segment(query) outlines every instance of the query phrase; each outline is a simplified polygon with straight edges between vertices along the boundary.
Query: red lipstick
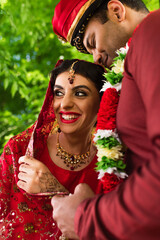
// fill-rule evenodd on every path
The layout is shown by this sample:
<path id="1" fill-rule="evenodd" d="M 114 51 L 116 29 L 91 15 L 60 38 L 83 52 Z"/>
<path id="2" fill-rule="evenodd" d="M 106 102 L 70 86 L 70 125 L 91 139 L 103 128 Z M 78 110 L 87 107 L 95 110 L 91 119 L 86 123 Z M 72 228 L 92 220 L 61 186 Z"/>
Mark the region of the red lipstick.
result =
<path id="1" fill-rule="evenodd" d="M 81 115 L 81 114 L 74 112 L 65 112 L 61 111 L 59 112 L 60 116 L 60 119 L 62 123 L 67 123 L 68 124 L 73 123 L 77 121 Z"/>

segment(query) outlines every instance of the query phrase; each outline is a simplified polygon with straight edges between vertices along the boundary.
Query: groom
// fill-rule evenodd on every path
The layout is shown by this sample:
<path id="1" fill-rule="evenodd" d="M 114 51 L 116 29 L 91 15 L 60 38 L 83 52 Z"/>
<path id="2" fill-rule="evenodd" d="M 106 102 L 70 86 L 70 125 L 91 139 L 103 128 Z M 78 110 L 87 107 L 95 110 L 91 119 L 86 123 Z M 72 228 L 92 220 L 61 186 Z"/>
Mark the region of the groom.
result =
<path id="1" fill-rule="evenodd" d="M 102 64 L 106 67 L 110 65 L 115 55 L 116 50 L 120 48 L 120 47 L 124 47 L 129 38 L 131 37 L 136 27 L 147 15 L 148 11 L 144 4 L 141 0 L 121 0 L 123 1 L 113 0 L 108 1 L 106 0 L 61 0 L 55 9 L 54 16 L 52 20 L 53 28 L 54 32 L 58 35 L 60 39 L 70 42 L 70 44 L 76 47 L 80 52 L 84 53 L 88 53 L 93 54 L 94 62 Z"/>
<path id="2" fill-rule="evenodd" d="M 132 39 L 125 63 L 125 70 L 123 83 L 117 115 L 117 126 L 118 132 L 124 144 L 128 147 L 125 157 L 128 168 L 129 178 L 113 191 L 107 194 L 95 196 L 91 190 L 87 185 L 83 184 L 77 186 L 74 194 L 64 198 L 52 197 L 52 204 L 54 209 L 53 213 L 53 217 L 56 221 L 64 236 L 74 239 L 99 240 L 103 239 L 152 240 L 150 239 L 158 240 L 160 235 L 160 170 L 160 94 L 160 69 L 159 65 L 160 59 L 160 36 L 159 32 L 160 26 L 160 10 L 154 12 L 149 15 L 142 1 L 125 0 L 121 1 L 115 0 L 108 1 L 102 0 L 81 0 L 68 1 L 62 0 L 57 6 L 53 20 L 53 26 L 54 30 L 61 38 L 66 39 L 79 50 L 93 54 L 94 61 L 102 64 L 106 66 L 110 65 L 115 55 L 115 50 L 124 45 L 133 33 L 135 28 L 139 25 L 134 34 Z M 100 12 L 96 9 L 99 5 Z"/>

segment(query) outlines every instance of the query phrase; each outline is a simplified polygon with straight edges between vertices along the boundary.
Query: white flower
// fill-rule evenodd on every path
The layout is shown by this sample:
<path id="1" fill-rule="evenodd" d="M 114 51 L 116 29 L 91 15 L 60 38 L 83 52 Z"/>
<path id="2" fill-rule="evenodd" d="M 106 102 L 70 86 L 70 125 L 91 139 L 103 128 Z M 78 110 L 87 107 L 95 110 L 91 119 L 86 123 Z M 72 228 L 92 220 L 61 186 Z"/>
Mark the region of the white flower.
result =
<path id="1" fill-rule="evenodd" d="M 106 90 L 106 89 L 110 88 L 114 88 L 118 91 L 121 90 L 122 84 L 123 83 L 118 83 L 114 85 L 114 86 L 109 83 L 110 82 L 105 82 L 101 90 L 99 91 L 105 92 Z"/>
<path id="2" fill-rule="evenodd" d="M 104 178 L 103 177 L 105 173 L 105 171 L 101 169 L 102 170 L 97 171 L 99 172 L 98 177 L 98 179 Z"/>
<path id="3" fill-rule="evenodd" d="M 110 137 L 111 136 L 115 138 L 115 140 L 116 138 L 119 143 L 121 143 L 121 142 L 119 138 L 117 133 L 115 132 L 117 131 L 108 130 L 104 130 L 98 129 L 96 134 L 94 134 L 95 138 L 94 136 L 94 142 L 97 142 L 97 140 Z"/>
<path id="4" fill-rule="evenodd" d="M 116 51 L 116 52 L 119 56 L 119 53 L 126 54 L 127 54 L 129 48 L 128 43 L 127 43 L 125 47 L 123 47 Z"/>
<path id="5" fill-rule="evenodd" d="M 107 90 L 105 89 L 112 88 L 114 87 L 109 83 L 111 82 L 106 81 L 108 82 L 105 81 L 104 85 L 103 85 L 101 90 L 99 91 L 101 92 L 105 92 Z"/>
<path id="6" fill-rule="evenodd" d="M 129 176 L 124 172 L 119 172 L 116 167 L 111 168 L 110 166 L 109 168 L 108 168 L 105 170 L 102 169 L 98 171 L 99 173 L 98 175 L 98 179 L 102 179 L 104 177 L 105 173 L 112 174 L 113 173 L 114 174 L 119 178 L 125 179 L 125 178 Z"/>
<path id="7" fill-rule="evenodd" d="M 123 153 L 121 152 L 122 148 L 120 145 L 117 145 L 117 146 L 110 148 L 112 149 L 98 147 L 97 158 L 98 156 L 98 161 L 101 161 L 103 156 L 107 156 L 105 157 L 110 158 L 116 161 L 117 161 L 123 158 Z"/>
<path id="8" fill-rule="evenodd" d="M 125 72 L 124 71 L 124 60 L 122 60 L 118 59 L 117 61 L 112 68 L 112 69 L 116 74 L 121 73 Z"/>
<path id="9" fill-rule="evenodd" d="M 120 178 L 124 179 L 129 176 L 124 172 L 120 172 L 116 171 L 118 172 L 114 172 L 115 175 Z"/>

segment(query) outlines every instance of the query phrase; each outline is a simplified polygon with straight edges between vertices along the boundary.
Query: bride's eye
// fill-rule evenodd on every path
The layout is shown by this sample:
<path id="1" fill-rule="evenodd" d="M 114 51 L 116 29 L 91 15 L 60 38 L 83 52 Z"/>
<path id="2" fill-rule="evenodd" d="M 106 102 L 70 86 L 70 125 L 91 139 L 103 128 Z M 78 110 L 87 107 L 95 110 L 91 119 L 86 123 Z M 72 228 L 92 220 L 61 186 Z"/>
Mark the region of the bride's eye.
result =
<path id="1" fill-rule="evenodd" d="M 75 94 L 76 96 L 81 97 L 87 96 L 87 93 L 84 91 L 77 91 Z"/>
<path id="2" fill-rule="evenodd" d="M 54 96 L 63 96 L 63 92 L 59 90 L 54 90 Z"/>

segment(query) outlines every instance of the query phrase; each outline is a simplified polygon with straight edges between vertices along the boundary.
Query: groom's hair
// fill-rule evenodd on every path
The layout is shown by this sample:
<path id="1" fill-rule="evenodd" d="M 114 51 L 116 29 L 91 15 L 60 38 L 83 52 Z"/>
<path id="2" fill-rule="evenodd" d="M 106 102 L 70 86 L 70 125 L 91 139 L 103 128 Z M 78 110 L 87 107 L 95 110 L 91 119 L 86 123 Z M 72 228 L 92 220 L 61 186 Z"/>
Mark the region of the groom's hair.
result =
<path id="1" fill-rule="evenodd" d="M 145 12 L 149 12 L 149 11 L 145 5 L 142 0 L 119 0 L 120 2 L 128 7 L 129 7 L 134 10 L 136 11 Z M 100 20 L 101 23 L 103 24 L 108 21 L 108 18 L 106 13 L 107 9 L 107 5 L 110 0 L 106 0 L 108 1 L 104 1 L 104 3 L 98 8 L 97 9 L 94 14 L 93 17 Z"/>
<path id="2" fill-rule="evenodd" d="M 143 1 L 141 0 L 119 0 L 121 3 L 131 8 L 132 9 L 133 9 L 137 11 L 148 11 L 148 10 Z"/>

